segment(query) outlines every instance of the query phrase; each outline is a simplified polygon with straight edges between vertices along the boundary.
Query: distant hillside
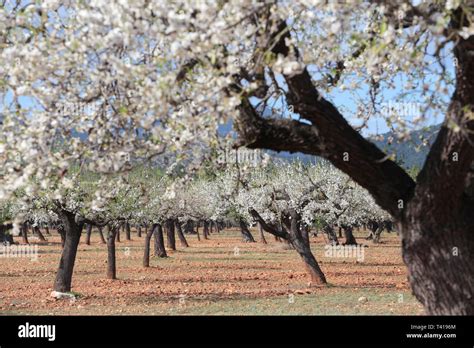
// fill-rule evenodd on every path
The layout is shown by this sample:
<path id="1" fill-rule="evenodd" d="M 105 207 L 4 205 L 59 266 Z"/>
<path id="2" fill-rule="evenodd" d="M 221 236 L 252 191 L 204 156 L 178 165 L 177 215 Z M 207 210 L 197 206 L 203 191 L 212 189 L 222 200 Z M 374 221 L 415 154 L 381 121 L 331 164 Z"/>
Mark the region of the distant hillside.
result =
<path id="1" fill-rule="evenodd" d="M 383 151 L 388 154 L 395 154 L 397 163 L 406 168 L 411 168 L 415 166 L 419 168 L 422 167 L 430 147 L 434 141 L 441 125 L 436 125 L 423 128 L 423 129 L 411 132 L 409 139 L 402 141 L 397 141 L 393 133 L 389 132 L 381 135 L 384 140 L 375 140 L 369 139 Z M 313 162 L 313 163 L 317 162 L 317 157 L 300 153 L 292 154 L 285 152 L 278 153 L 273 151 L 267 151 L 273 157 L 288 161 L 298 160 L 306 163 Z M 422 144 L 425 140 L 425 145 Z"/>
<path id="2" fill-rule="evenodd" d="M 441 125 L 437 125 L 433 126 L 430 126 L 410 133 L 410 138 L 404 141 L 395 141 L 389 143 L 390 138 L 394 137 L 392 131 L 383 135 L 384 139 L 385 140 L 373 142 L 383 151 L 388 154 L 395 154 L 397 162 L 406 168 L 410 168 L 414 166 L 421 168 L 423 165 L 430 148 L 434 141 L 440 129 Z"/>

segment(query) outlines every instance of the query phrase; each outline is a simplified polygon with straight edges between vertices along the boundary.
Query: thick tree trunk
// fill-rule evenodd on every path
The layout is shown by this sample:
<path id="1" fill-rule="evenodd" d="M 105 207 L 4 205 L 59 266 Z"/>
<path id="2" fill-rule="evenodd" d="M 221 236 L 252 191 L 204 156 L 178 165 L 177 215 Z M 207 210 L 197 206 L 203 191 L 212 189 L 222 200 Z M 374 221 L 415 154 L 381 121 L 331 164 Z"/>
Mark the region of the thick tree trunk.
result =
<path id="1" fill-rule="evenodd" d="M 137 228 L 137 235 L 140 239 L 142 236 L 142 229 L 140 224 Z"/>
<path id="2" fill-rule="evenodd" d="M 344 245 L 357 245 L 356 239 L 355 238 L 353 234 L 353 228 L 350 226 L 344 226 L 343 228 L 345 239 Z"/>
<path id="3" fill-rule="evenodd" d="M 309 246 L 310 246 L 310 242 L 309 233 L 310 228 L 307 226 L 303 224 L 301 224 L 302 226 L 300 227 L 301 233 L 302 236 L 305 243 Z"/>
<path id="4" fill-rule="evenodd" d="M 119 227 L 114 226 L 110 228 L 108 225 L 107 246 L 107 279 L 116 279 L 116 248 L 115 244 L 116 234 L 118 231 Z"/>
<path id="5" fill-rule="evenodd" d="M 469 6 L 461 6 L 452 12 L 449 28 L 454 34 L 447 40 L 453 42 L 455 59 L 456 87 L 448 113 L 415 184 L 405 171 L 378 148 L 354 129 L 332 103 L 323 97 L 314 85 L 310 74 L 306 68 L 300 73 L 283 75 L 295 110 L 305 122 L 276 120 L 259 116 L 247 98 L 242 98 L 239 126 L 240 143 L 249 148 L 266 148 L 278 151 L 291 151 L 323 156 L 369 191 L 379 205 L 399 221 L 404 261 L 408 266 L 410 282 L 415 295 L 424 305 L 429 314 L 443 314 L 474 315 L 474 232 L 473 212 L 474 204 L 473 186 L 474 136 L 474 61 L 472 55 L 474 44 L 474 35 L 464 38 L 455 33 L 470 26 Z M 298 49 L 287 44 L 292 34 L 283 20 L 272 35 L 279 40 L 270 47 L 273 54 L 298 55 Z M 352 157 L 349 161 L 339 154 L 347 152 Z"/>
<path id="6" fill-rule="evenodd" d="M 252 235 L 246 224 L 243 220 L 240 220 L 239 222 L 242 239 L 243 242 L 255 242 L 255 240 Z"/>
<path id="7" fill-rule="evenodd" d="M 61 245 L 63 249 L 64 247 L 66 238 L 65 233 L 64 226 L 61 224 L 59 224 L 57 228 L 57 232 L 58 232 L 61 238 Z"/>
<path id="8" fill-rule="evenodd" d="M 436 221 L 438 217 L 426 215 L 426 207 L 413 207 L 413 211 L 408 214 L 409 218 L 401 226 L 403 258 L 409 270 L 409 279 L 413 292 L 418 300 L 423 304 L 428 314 L 435 315 L 474 315 L 474 221 L 472 211 L 463 216 L 454 211 L 445 210 L 445 215 L 451 215 L 450 221 Z"/>
<path id="9" fill-rule="evenodd" d="M 127 241 L 130 241 L 131 239 L 131 230 L 130 225 L 127 221 L 124 226 L 125 230 L 126 238 Z"/>
<path id="10" fill-rule="evenodd" d="M 86 233 L 86 238 L 85 243 L 86 245 L 90 245 L 91 234 L 92 230 L 92 226 L 91 224 L 87 224 Z"/>
<path id="11" fill-rule="evenodd" d="M 174 220 L 169 219 L 166 223 L 167 244 L 167 247 L 171 250 L 175 251 L 176 249 L 175 231 L 175 227 Z"/>
<path id="12" fill-rule="evenodd" d="M 45 242 L 47 241 L 41 231 L 39 227 L 37 226 L 33 226 L 33 230 L 35 235 L 37 236 L 39 240 Z"/>
<path id="13" fill-rule="evenodd" d="M 155 256 L 157 256 L 163 258 L 167 257 L 166 249 L 165 248 L 163 234 L 163 230 L 161 224 L 155 224 L 157 225 L 153 227 L 154 231 L 154 252 Z"/>
<path id="14" fill-rule="evenodd" d="M 260 240 L 263 244 L 267 244 L 267 242 L 265 238 L 263 229 L 260 223 L 258 223 L 258 226 L 260 234 Z"/>
<path id="15" fill-rule="evenodd" d="M 71 287 L 73 271 L 77 252 L 77 250 L 83 227 L 83 223 L 76 222 L 74 213 L 64 211 L 60 211 L 58 214 L 64 227 L 65 241 L 54 285 L 54 290 L 60 292 L 67 292 L 71 291 Z"/>
<path id="16" fill-rule="evenodd" d="M 143 261 L 143 267 L 149 267 L 150 261 L 150 246 L 151 238 L 153 235 L 154 231 L 153 227 L 152 229 L 149 229 L 145 236 L 144 254 Z"/>
<path id="17" fill-rule="evenodd" d="M 182 247 L 189 247 L 188 243 L 183 233 L 181 225 L 179 222 L 179 221 L 176 220 L 175 223 L 175 225 L 178 237 L 180 241 Z"/>
<path id="18" fill-rule="evenodd" d="M 474 145 L 474 58 L 474 34 L 466 39 L 458 38 L 453 50 L 455 55 L 456 86 L 446 119 L 439 132 L 422 169 L 417 178 L 417 184 L 412 197 L 406 206 L 399 224 L 402 237 L 402 250 L 403 258 L 408 268 L 411 287 L 418 300 L 422 302 L 428 314 L 435 315 L 474 315 Z M 452 15 L 451 26 L 456 29 L 473 25 L 464 7 L 459 7 Z M 457 125 L 460 129 L 452 126 Z"/>

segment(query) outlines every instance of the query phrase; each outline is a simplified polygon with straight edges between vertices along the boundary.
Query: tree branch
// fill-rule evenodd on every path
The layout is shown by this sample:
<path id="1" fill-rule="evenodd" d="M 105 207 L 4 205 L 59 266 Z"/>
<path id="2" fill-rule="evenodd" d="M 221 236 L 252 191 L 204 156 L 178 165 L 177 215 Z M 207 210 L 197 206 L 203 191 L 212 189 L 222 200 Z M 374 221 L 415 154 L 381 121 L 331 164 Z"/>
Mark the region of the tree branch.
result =
<path id="1" fill-rule="evenodd" d="M 258 212 L 254 209 L 249 209 L 249 212 L 254 219 L 258 222 L 259 222 L 262 228 L 267 232 L 275 236 L 288 240 L 289 236 L 286 232 L 279 230 L 266 223 L 265 221 Z"/>
<path id="2" fill-rule="evenodd" d="M 310 121 L 312 125 L 294 120 L 276 120 L 264 119 L 257 114 L 248 100 L 243 100 L 241 105 L 239 121 L 237 125 L 237 130 L 241 139 L 240 143 L 250 148 L 264 148 L 280 151 L 300 152 L 323 157 L 327 159 L 338 168 L 350 176 L 359 184 L 370 192 L 378 204 L 397 218 L 401 216 L 402 210 L 398 206 L 401 199 L 405 204 L 412 196 L 415 184 L 408 174 L 393 161 L 386 159 L 386 155 L 372 143 L 367 140 L 354 130 L 334 106 L 320 95 L 313 84 L 309 73 L 306 68 L 299 74 L 288 76 L 284 76 L 288 87 L 287 97 L 296 112 L 304 119 Z M 279 40 L 272 47 L 272 52 L 286 56 L 290 54 L 290 49 L 286 45 L 285 40 L 291 38 L 285 22 L 281 22 L 273 36 Z M 292 51 L 298 58 L 298 52 L 294 46 Z"/>

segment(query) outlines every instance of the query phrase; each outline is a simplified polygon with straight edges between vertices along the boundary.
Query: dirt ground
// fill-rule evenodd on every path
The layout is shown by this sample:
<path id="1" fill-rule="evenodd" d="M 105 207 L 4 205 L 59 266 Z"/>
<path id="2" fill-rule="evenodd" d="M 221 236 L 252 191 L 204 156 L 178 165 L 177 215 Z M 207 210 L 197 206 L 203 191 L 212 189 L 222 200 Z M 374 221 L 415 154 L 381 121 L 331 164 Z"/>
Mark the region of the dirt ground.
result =
<path id="1" fill-rule="evenodd" d="M 309 287 L 309 278 L 296 251 L 290 249 L 267 234 L 268 244 L 256 243 L 243 243 L 237 230 L 232 229 L 219 233 L 213 233 L 208 240 L 197 241 L 196 235 L 187 236 L 190 248 L 182 248 L 177 241 L 177 251 L 168 251 L 168 259 L 152 257 L 149 269 L 142 268 L 143 239 L 132 233 L 132 241 L 126 241 L 122 232 L 122 242 L 117 243 L 117 264 L 118 280 L 106 280 L 106 249 L 94 231 L 90 246 L 80 243 L 73 280 L 73 292 L 79 296 L 75 301 L 54 299 L 50 297 L 61 250 L 59 235 L 54 234 L 46 237 L 49 242 L 41 244 L 30 237 L 30 241 L 39 244 L 37 262 L 24 258 L 0 258 L 0 314 L 75 315 L 317 315 L 354 314 L 423 315 L 422 307 L 411 294 L 406 277 L 406 269 L 401 259 L 399 239 L 395 233 L 384 233 L 380 244 L 376 245 L 364 240 L 365 230 L 355 234 L 359 242 L 367 245 L 362 262 L 354 257 L 336 257 L 327 254 L 323 237 L 312 237 L 312 249 L 328 280 L 328 286 Z M 255 231 L 251 231 L 257 240 L 259 234 Z"/>

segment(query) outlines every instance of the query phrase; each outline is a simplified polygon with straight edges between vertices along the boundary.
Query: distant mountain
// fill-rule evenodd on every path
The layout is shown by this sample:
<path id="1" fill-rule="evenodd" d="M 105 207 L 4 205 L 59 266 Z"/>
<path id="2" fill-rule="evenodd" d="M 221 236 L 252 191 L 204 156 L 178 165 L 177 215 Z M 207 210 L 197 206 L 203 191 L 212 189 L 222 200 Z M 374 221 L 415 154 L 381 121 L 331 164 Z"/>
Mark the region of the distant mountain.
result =
<path id="1" fill-rule="evenodd" d="M 441 125 L 435 125 L 411 132 L 407 140 L 397 140 L 396 135 L 392 132 L 385 133 L 381 135 L 379 140 L 373 139 L 368 139 L 371 141 L 384 152 L 388 155 L 395 154 L 395 161 L 405 168 L 422 167 L 429 150 L 435 139 L 440 129 Z M 319 160 L 317 157 L 300 153 L 296 153 L 292 154 L 287 152 L 282 152 L 278 153 L 273 151 L 267 151 L 268 154 L 275 158 L 287 161 L 293 161 L 297 160 L 306 163 L 315 163 Z"/>
<path id="2" fill-rule="evenodd" d="M 427 156 L 430 148 L 434 141 L 442 125 L 439 124 L 411 132 L 409 138 L 405 140 L 396 140 L 396 136 L 391 132 L 383 134 L 383 140 L 379 140 L 373 141 L 381 150 L 388 154 L 395 154 L 396 156 L 395 160 L 405 168 L 410 168 L 415 166 L 420 168 L 422 167 Z M 392 142 L 391 139 L 395 139 Z"/>

